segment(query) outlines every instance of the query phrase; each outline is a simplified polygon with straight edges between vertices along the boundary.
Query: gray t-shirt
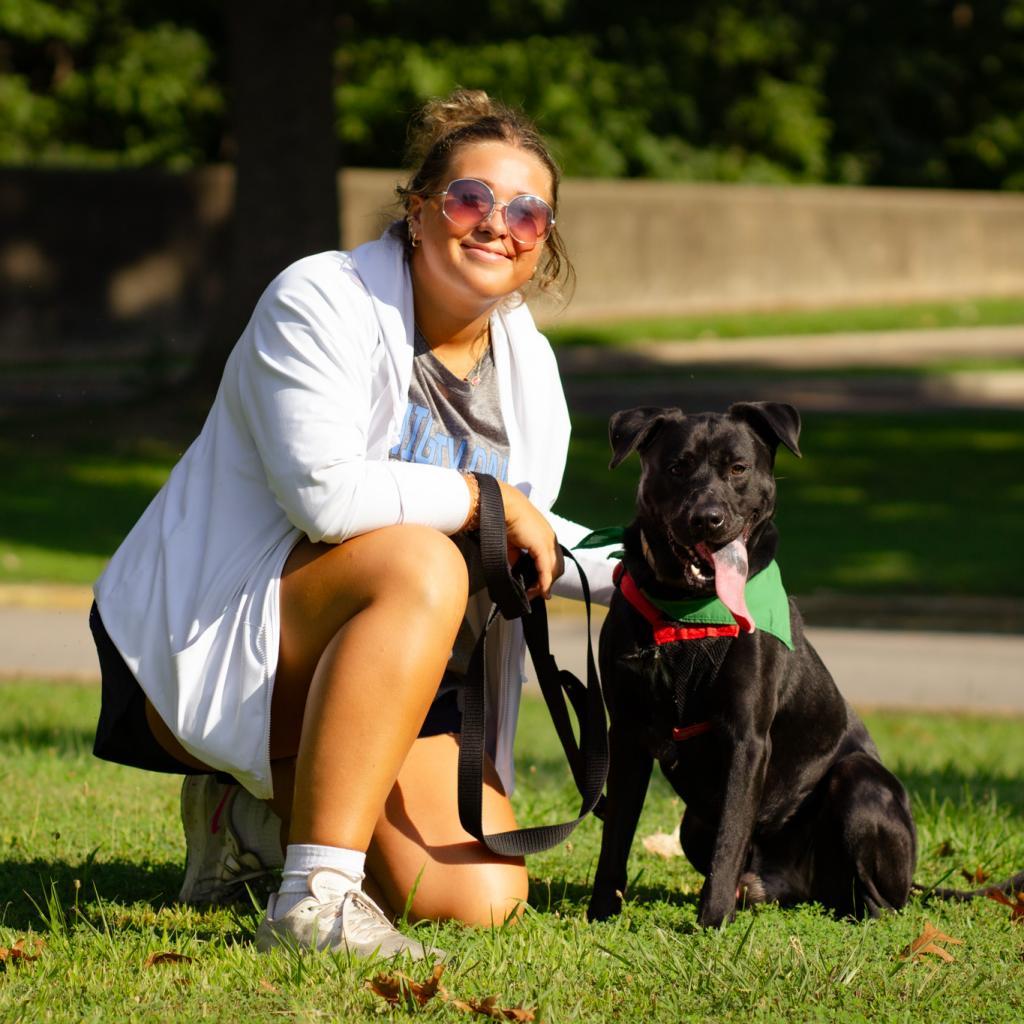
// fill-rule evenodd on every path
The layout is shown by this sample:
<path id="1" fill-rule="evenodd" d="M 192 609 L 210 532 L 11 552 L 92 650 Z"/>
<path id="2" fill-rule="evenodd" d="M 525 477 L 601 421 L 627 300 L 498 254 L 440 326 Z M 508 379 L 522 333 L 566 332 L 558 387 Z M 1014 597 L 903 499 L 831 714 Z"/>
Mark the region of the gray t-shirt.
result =
<path id="1" fill-rule="evenodd" d="M 436 465 L 473 472 L 482 472 L 507 481 L 509 450 L 508 438 L 501 413 L 497 376 L 490 345 L 486 348 L 479 362 L 464 380 L 456 376 L 434 356 L 426 340 L 417 328 L 415 332 L 413 367 L 400 441 L 390 451 L 390 458 Z M 466 559 L 470 582 L 470 597 L 467 613 L 455 642 L 448 670 L 463 673 L 490 607 L 490 601 L 485 588 L 477 544 L 460 535 L 452 537 Z"/>

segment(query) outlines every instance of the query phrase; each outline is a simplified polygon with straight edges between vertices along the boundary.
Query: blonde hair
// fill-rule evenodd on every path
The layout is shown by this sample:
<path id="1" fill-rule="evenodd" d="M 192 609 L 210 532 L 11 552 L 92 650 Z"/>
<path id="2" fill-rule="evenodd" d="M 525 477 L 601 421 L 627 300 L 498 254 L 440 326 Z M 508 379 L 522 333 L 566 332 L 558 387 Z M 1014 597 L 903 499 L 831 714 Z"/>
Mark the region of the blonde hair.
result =
<path id="1" fill-rule="evenodd" d="M 442 189 L 454 154 L 463 146 L 486 141 L 504 141 L 539 157 L 551 176 L 552 204 L 557 216 L 558 194 L 561 173 L 548 148 L 533 123 L 520 111 L 493 99 L 485 91 L 457 89 L 448 96 L 429 100 L 411 121 L 407 137 L 406 166 L 414 169 L 405 185 L 396 187 L 396 193 L 407 214 L 411 196 L 422 196 Z M 575 281 L 575 273 L 556 222 L 547 241 L 544 255 L 532 283 L 543 292 L 560 297 L 570 294 Z M 407 223 L 403 220 L 393 228 L 412 252 Z"/>

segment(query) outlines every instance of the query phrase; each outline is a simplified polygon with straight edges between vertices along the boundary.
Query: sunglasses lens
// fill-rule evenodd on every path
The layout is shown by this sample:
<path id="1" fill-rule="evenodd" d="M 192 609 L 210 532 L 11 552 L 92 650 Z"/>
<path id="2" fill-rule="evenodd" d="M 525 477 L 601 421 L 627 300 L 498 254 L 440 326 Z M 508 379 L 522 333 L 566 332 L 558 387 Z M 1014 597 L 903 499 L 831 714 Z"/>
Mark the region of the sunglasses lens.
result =
<path id="1" fill-rule="evenodd" d="M 507 208 L 507 221 L 509 231 L 516 240 L 527 245 L 532 245 L 544 240 L 550 232 L 553 222 L 553 213 L 549 205 L 537 197 L 522 195 L 514 199 Z"/>
<path id="2" fill-rule="evenodd" d="M 471 179 L 458 179 L 449 185 L 444 199 L 443 208 L 444 213 L 452 222 L 460 227 L 468 228 L 480 223 L 489 215 L 493 206 L 493 197 L 484 183 Z"/>

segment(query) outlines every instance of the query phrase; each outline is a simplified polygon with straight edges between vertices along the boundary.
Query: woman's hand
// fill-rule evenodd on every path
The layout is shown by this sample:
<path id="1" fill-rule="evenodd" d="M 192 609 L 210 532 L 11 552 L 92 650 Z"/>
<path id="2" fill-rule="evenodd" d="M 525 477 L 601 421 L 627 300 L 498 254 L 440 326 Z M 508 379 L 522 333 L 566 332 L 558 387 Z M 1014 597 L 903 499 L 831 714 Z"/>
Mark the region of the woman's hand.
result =
<path id="1" fill-rule="evenodd" d="M 540 595 L 550 599 L 552 583 L 564 572 L 563 556 L 554 531 L 548 521 L 520 490 L 504 482 L 498 481 L 504 505 L 507 536 L 510 549 L 523 549 L 532 557 L 538 576 L 536 584 L 528 590 L 527 595 L 530 599 Z"/>

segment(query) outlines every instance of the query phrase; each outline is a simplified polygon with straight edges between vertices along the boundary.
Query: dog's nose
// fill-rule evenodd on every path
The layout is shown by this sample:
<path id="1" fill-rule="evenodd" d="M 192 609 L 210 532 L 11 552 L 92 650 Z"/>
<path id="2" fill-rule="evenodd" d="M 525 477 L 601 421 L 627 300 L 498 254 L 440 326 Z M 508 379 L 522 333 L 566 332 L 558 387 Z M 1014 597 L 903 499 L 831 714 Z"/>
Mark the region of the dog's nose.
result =
<path id="1" fill-rule="evenodd" d="M 706 534 L 722 528 L 726 521 L 726 511 L 723 506 L 716 504 L 707 504 L 693 510 L 690 517 L 691 530 L 696 534 Z"/>

